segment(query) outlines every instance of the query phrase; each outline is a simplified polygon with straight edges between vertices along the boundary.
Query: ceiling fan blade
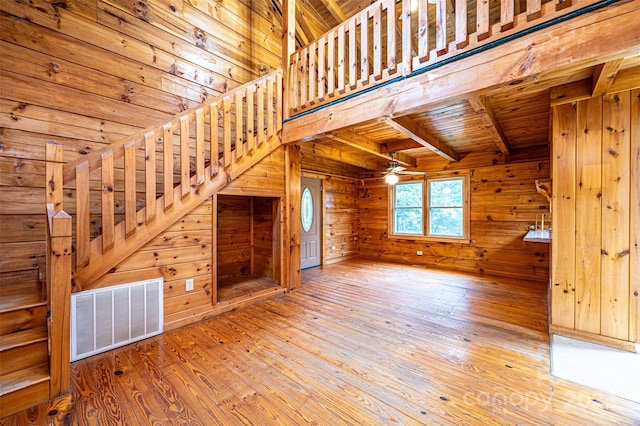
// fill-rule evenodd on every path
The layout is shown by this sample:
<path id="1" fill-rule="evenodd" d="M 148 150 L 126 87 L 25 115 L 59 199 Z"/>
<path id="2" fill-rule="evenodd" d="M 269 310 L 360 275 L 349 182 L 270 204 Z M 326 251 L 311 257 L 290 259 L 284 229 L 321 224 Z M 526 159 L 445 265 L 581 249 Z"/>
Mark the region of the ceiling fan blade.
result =
<path id="1" fill-rule="evenodd" d="M 408 175 L 416 175 L 423 176 L 427 175 L 427 172 L 411 171 L 405 171 L 407 170 L 399 172 L 399 174 Z"/>

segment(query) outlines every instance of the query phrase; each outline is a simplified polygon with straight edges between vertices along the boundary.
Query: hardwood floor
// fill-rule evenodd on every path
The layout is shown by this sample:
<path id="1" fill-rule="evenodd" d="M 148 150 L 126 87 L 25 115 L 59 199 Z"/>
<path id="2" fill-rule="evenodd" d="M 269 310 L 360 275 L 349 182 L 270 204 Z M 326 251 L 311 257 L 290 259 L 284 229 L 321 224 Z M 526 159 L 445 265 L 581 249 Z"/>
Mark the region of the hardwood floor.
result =
<path id="1" fill-rule="evenodd" d="M 303 271 L 303 288 L 289 295 L 72 364 L 72 396 L 46 406 L 38 407 L 0 421 L 1 425 L 48 424 L 94 425 L 127 424 L 248 425 L 365 425 L 399 424 L 456 425 L 640 425 L 640 405 L 550 376 L 545 284 L 508 279 L 483 277 L 363 261 L 351 261 Z"/>
<path id="2" fill-rule="evenodd" d="M 217 290 L 217 298 L 218 302 L 226 301 L 234 299 L 238 297 L 248 296 L 259 291 L 275 287 L 279 287 L 279 283 L 272 279 L 267 277 L 246 276 L 218 283 Z"/>

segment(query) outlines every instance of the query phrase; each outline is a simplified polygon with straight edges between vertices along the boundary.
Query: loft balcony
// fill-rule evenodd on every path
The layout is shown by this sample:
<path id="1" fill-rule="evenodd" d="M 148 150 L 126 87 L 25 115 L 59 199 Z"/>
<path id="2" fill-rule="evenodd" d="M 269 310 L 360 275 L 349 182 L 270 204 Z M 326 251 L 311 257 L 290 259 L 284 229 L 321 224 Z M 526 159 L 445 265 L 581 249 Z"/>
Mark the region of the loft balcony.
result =
<path id="1" fill-rule="evenodd" d="M 639 2 L 583 0 L 546 1 L 383 0 L 357 12 L 333 29 L 289 56 L 285 100 L 286 115 L 283 137 L 285 143 L 315 142 L 301 145 L 304 154 L 327 157 L 353 166 L 364 176 L 383 167 L 392 151 L 401 157 L 404 166 L 417 169 L 434 162 L 464 163 L 465 158 L 481 155 L 492 155 L 499 161 L 533 153 L 549 158 L 550 108 L 554 105 L 629 88 L 639 82 L 640 27 L 637 23 Z"/>

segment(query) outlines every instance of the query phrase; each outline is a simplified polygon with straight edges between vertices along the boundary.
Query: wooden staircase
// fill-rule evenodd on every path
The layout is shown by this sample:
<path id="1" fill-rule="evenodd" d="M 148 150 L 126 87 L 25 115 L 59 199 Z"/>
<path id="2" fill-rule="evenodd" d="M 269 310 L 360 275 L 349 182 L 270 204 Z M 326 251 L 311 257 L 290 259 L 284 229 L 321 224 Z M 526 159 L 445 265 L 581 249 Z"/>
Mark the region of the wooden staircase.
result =
<path id="1" fill-rule="evenodd" d="M 168 122 L 148 129 L 69 163 L 63 163 L 61 146 L 51 142 L 47 147 L 46 192 L 48 219 L 46 284 L 9 281 L 0 288 L 0 418 L 67 393 L 70 380 L 70 294 L 90 287 L 92 283 L 207 199 L 262 160 L 281 145 L 282 109 L 282 71 L 278 70 L 231 92 L 178 115 Z"/>
<path id="2" fill-rule="evenodd" d="M 27 272 L 10 277 L 1 277 L 0 282 L 0 418 L 30 406 L 34 400 L 42 401 L 49 398 L 48 337 L 46 325 L 47 307 L 42 283 Z M 6 409 L 10 407 L 16 407 L 10 411 Z"/>

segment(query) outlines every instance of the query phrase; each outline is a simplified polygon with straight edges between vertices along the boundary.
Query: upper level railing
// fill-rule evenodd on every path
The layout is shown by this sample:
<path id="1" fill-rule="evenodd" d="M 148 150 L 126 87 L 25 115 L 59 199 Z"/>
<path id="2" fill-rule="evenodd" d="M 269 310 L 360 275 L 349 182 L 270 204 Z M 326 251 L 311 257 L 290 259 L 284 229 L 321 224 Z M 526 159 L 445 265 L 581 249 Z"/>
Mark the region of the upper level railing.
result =
<path id="1" fill-rule="evenodd" d="M 288 103 L 289 107 L 288 116 L 294 116 L 301 112 L 380 84 L 395 78 L 402 77 L 512 35 L 593 4 L 603 0 L 500 0 L 496 1 L 478 0 L 379 0 L 289 57 Z"/>
<path id="2" fill-rule="evenodd" d="M 63 173 L 65 209 L 73 218 L 75 249 L 74 279 L 88 283 L 110 269 L 124 253 L 138 248 L 159 230 L 170 225 L 187 210 L 196 206 L 213 186 L 225 184 L 260 159 L 261 155 L 279 145 L 278 135 L 282 125 L 282 71 L 279 70 L 175 116 L 163 125 L 158 125 L 65 164 Z"/>

